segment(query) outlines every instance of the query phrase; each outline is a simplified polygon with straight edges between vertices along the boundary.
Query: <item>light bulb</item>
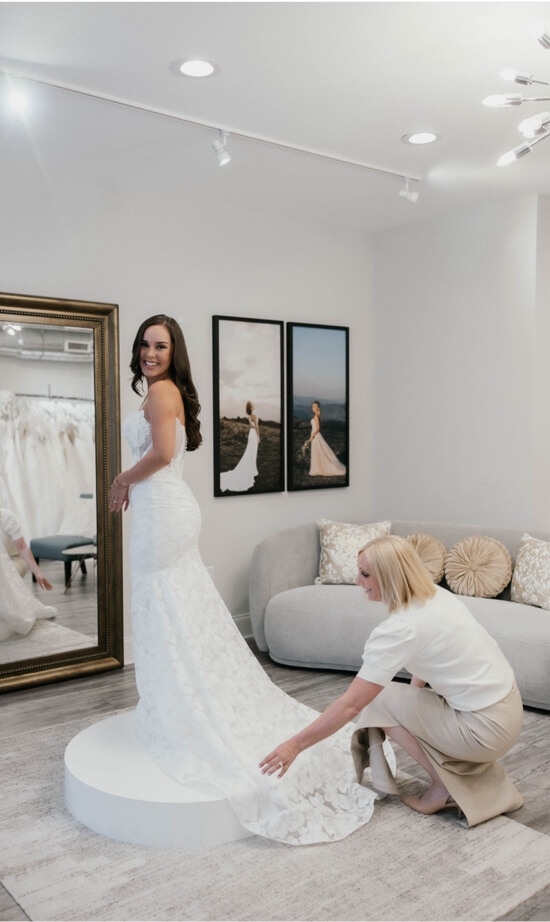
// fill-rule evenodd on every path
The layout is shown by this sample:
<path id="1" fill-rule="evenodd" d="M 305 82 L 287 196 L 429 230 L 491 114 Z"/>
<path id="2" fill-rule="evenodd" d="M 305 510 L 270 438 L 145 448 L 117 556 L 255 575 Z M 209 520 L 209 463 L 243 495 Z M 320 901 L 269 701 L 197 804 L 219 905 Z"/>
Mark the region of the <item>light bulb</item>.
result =
<path id="1" fill-rule="evenodd" d="M 545 112 L 525 119 L 519 124 L 518 129 L 526 138 L 534 138 L 550 124 L 550 112 Z"/>
<path id="2" fill-rule="evenodd" d="M 531 75 L 523 74 L 514 69 L 509 68 L 501 71 L 500 74 L 501 78 L 507 81 L 530 86 L 533 81 L 533 76 Z"/>
<path id="3" fill-rule="evenodd" d="M 510 164 L 531 151 L 531 146 L 528 144 L 524 144 L 517 147 L 501 156 L 497 162 L 497 166 L 505 166 Z"/>
<path id="4" fill-rule="evenodd" d="M 498 94 L 487 97 L 483 100 L 483 104 L 490 107 L 503 107 L 515 105 L 520 105 L 524 99 L 520 94 L 500 95 Z"/>

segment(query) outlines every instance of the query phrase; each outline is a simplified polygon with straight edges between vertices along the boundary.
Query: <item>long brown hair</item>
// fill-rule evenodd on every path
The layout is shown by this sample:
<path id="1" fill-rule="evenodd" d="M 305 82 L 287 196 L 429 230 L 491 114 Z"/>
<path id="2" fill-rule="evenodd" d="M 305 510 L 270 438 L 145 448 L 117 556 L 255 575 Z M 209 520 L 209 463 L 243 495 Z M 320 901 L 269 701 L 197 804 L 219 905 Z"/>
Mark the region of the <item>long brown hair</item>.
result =
<path id="1" fill-rule="evenodd" d="M 148 327 L 156 325 L 164 326 L 168 330 L 173 347 L 171 364 L 169 371 L 170 378 L 177 386 L 183 400 L 185 415 L 185 426 L 187 441 L 187 451 L 195 451 L 202 444 L 202 437 L 200 431 L 200 422 L 198 418 L 201 408 L 195 386 L 192 379 L 190 362 L 184 336 L 180 326 L 174 319 L 164 314 L 159 314 L 148 318 L 140 325 L 133 344 L 130 366 L 133 376 L 131 387 L 137 395 L 143 396 L 143 376 L 140 365 L 140 347 L 145 332 Z"/>

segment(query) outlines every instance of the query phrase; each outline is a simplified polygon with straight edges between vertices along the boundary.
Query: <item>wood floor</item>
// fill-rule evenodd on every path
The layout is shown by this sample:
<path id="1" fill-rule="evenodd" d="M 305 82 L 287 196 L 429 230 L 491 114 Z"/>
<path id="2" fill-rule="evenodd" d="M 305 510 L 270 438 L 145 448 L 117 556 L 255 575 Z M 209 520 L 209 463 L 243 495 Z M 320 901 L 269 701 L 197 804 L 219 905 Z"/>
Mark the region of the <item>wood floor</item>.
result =
<path id="1" fill-rule="evenodd" d="M 113 709 L 134 706 L 138 700 L 133 667 L 129 666 L 121 670 L 41 687 L 1 695 L 2 720 L 0 724 L 0 739 L 17 733 L 95 715 L 99 718 Z M 522 734 L 519 742 L 502 762 L 524 795 L 525 805 L 513 815 L 513 819 L 550 836 L 550 713 L 526 709 Z M 277 665 L 250 642 L 251 647 L 268 674 L 282 689 L 307 705 L 320 710 L 347 688 L 351 678 L 350 673 L 296 669 Z M 550 922 L 550 887 L 546 887 L 511 913 L 501 918 L 507 920 L 532 920 L 536 922 Z M 0 919 L 16 921 L 28 918 L 0 884 Z M 396 749 L 398 768 L 420 778 L 423 774 L 402 751 Z"/>

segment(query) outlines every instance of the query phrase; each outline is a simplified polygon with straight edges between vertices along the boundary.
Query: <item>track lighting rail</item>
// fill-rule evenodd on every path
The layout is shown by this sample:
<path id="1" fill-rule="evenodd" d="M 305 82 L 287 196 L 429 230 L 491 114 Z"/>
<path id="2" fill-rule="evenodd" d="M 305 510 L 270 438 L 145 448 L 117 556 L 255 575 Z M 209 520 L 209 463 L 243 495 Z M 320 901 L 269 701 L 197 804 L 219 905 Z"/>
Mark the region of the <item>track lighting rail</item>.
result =
<path id="1" fill-rule="evenodd" d="M 422 182 L 422 177 L 380 166 L 326 152 L 316 149 L 290 143 L 194 118 L 171 111 L 132 101 L 108 94 L 101 93 L 64 82 L 30 76 L 13 71 L 0 68 L 0 75 L 18 80 L 26 81 L 62 90 L 70 93 L 111 103 L 124 108 L 140 111 L 162 118 L 177 121 L 229 136 L 255 142 L 277 148 L 330 161 L 380 174 L 384 174 L 413 182 Z"/>

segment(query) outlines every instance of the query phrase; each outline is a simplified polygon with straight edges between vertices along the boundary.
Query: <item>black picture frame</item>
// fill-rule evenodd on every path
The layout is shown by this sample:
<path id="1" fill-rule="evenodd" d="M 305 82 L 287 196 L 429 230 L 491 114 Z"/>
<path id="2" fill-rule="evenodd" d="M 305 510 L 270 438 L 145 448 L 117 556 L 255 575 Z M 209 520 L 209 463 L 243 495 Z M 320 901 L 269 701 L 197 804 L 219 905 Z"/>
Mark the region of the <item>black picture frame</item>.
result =
<path id="1" fill-rule="evenodd" d="M 346 487 L 350 484 L 349 463 L 349 327 L 300 323 L 287 323 L 287 489 L 291 491 Z M 313 447 L 310 438 L 313 432 L 312 420 L 314 415 L 313 404 L 320 405 L 321 421 L 316 443 Z"/>
<path id="2" fill-rule="evenodd" d="M 282 492 L 285 488 L 284 439 L 284 342 L 282 321 L 213 315 L 213 330 L 214 492 L 215 497 Z M 258 422 L 259 442 L 254 446 L 254 416 Z M 249 401 L 253 406 L 252 413 L 247 414 Z M 253 476 L 254 459 L 257 476 Z"/>

